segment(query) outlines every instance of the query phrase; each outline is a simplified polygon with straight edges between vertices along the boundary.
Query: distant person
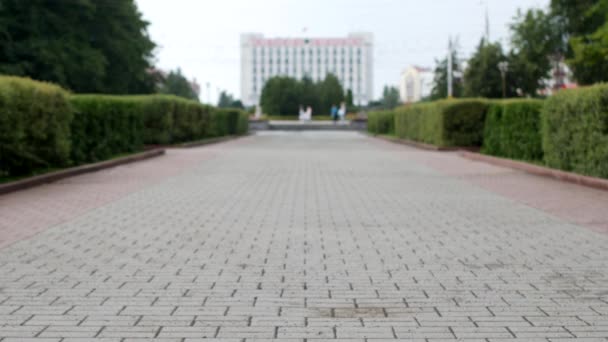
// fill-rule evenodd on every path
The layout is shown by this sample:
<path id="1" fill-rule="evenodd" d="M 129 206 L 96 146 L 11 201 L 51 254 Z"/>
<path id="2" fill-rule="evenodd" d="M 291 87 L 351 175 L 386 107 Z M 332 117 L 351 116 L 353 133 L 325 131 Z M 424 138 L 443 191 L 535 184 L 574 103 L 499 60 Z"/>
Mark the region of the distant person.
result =
<path id="1" fill-rule="evenodd" d="M 335 124 L 338 118 L 338 108 L 335 104 L 333 105 L 332 105 L 330 113 L 331 118 Z"/>
<path id="2" fill-rule="evenodd" d="M 312 107 L 310 106 L 308 106 L 306 110 L 305 120 L 308 121 L 310 121 L 312 118 Z"/>
<path id="3" fill-rule="evenodd" d="M 338 109 L 338 114 L 340 121 L 344 121 L 346 113 L 346 106 L 344 102 L 342 102 L 339 111 Z"/>
<path id="4" fill-rule="evenodd" d="M 306 114 L 302 105 L 301 107 L 300 105 L 299 109 L 299 113 L 298 117 L 299 121 L 303 122 L 305 120 L 305 116 Z"/>

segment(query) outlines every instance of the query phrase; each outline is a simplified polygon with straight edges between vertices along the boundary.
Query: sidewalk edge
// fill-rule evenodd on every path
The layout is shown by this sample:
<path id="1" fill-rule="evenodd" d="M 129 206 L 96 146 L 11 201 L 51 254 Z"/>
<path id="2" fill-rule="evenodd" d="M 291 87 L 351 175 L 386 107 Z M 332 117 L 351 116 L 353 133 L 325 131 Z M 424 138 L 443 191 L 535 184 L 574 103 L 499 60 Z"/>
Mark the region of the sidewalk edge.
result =
<path id="1" fill-rule="evenodd" d="M 52 172 L 2 184 L 0 184 L 0 195 L 8 194 L 9 193 L 26 189 L 40 185 L 83 174 L 97 171 L 117 166 L 144 160 L 160 156 L 165 154 L 165 149 L 155 149 L 127 156 L 100 162 L 78 166 L 58 171 Z"/>

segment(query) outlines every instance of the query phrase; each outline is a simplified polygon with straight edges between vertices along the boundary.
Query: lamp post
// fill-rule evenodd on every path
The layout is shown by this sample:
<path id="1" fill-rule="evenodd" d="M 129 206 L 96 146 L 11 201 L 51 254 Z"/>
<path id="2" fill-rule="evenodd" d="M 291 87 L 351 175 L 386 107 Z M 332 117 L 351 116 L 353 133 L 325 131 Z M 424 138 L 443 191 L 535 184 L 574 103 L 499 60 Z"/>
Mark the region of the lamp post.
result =
<path id="1" fill-rule="evenodd" d="M 452 39 L 450 36 L 449 40 L 448 49 L 447 71 L 447 95 L 450 100 L 453 96 L 453 59 L 452 61 L 453 55 L 453 46 Z"/>
<path id="2" fill-rule="evenodd" d="M 502 90 L 503 98 L 506 98 L 506 74 L 508 70 L 509 64 L 507 61 L 503 61 L 498 63 L 498 69 L 500 70 L 502 79 Z"/>

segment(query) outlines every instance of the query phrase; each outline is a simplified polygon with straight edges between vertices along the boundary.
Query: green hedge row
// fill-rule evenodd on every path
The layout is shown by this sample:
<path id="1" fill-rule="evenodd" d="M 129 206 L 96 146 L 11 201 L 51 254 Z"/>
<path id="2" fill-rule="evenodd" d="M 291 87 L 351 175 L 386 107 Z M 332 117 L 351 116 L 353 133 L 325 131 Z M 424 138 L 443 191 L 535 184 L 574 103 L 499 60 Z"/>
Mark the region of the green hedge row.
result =
<path id="1" fill-rule="evenodd" d="M 369 132 L 373 134 L 394 134 L 395 130 L 395 115 L 394 111 L 375 111 L 368 113 L 367 119 L 367 127 Z"/>
<path id="2" fill-rule="evenodd" d="M 441 146 L 480 147 L 483 153 L 497 156 L 543 163 L 550 167 L 592 176 L 608 178 L 608 84 L 600 84 L 594 86 L 561 91 L 545 100 L 519 99 L 496 101 L 472 99 L 447 100 L 409 105 L 396 109 L 394 116 L 395 133 L 398 137 Z M 368 119 L 368 131 L 378 134 L 380 118 L 389 117 L 390 111 L 383 114 L 371 113 Z"/>
<path id="3" fill-rule="evenodd" d="M 482 153 L 514 159 L 533 161 L 543 161 L 543 151 L 541 143 L 540 114 L 544 102 L 540 100 L 524 99 L 513 99 L 515 100 L 498 101 L 494 101 L 490 103 L 485 123 L 483 142 Z"/>
<path id="4" fill-rule="evenodd" d="M 463 99 L 461 100 L 447 100 L 425 103 L 414 104 L 398 108 L 395 113 L 395 133 L 398 137 L 427 143 L 442 147 L 457 146 L 481 146 L 483 139 L 484 122 L 489 102 L 479 99 Z"/>
<path id="5" fill-rule="evenodd" d="M 74 118 L 71 125 L 72 144 L 71 159 L 74 164 L 79 164 L 104 160 L 120 154 L 138 151 L 142 148 L 143 144 L 142 134 L 144 130 L 142 110 L 134 101 L 116 96 L 103 97 L 103 101 L 99 101 L 100 95 L 85 95 L 83 96 L 71 96 L 70 101 L 74 110 Z"/>
<path id="6" fill-rule="evenodd" d="M 541 116 L 542 124 L 542 145 L 544 152 L 544 161 L 548 166 L 565 170 L 593 176 L 608 178 L 608 83 L 589 87 L 562 91 L 546 100 Z"/>
<path id="7" fill-rule="evenodd" d="M 0 176 L 8 176 L 24 174 L 36 169 L 43 169 L 68 165 L 70 160 L 70 126 L 72 119 L 72 112 L 67 93 L 58 86 L 16 77 L 0 76 Z"/>
<path id="8" fill-rule="evenodd" d="M 43 169 L 56 168 L 103 160 L 122 154 L 141 150 L 144 144 L 161 145 L 177 143 L 227 135 L 245 134 L 248 129 L 248 116 L 244 111 L 219 109 L 174 96 L 158 95 L 124 96 L 96 95 L 70 95 L 58 86 L 21 78 L 0 76 L 0 177 L 25 175 Z"/>

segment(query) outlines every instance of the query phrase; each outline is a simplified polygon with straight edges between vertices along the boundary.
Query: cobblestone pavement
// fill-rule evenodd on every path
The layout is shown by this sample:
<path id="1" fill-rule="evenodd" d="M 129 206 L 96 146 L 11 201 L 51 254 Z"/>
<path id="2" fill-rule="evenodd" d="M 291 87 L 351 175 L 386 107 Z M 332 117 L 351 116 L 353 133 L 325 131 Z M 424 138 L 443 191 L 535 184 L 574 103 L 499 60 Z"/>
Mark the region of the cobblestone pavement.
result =
<path id="1" fill-rule="evenodd" d="M 190 165 L 125 193 L 30 237 L 0 249 L 0 341 L 269 341 L 386 341 L 608 341 L 608 236 L 581 227 L 438 170 L 411 153 L 401 153 L 355 133 L 267 133 L 218 147 L 212 157 L 196 159 L 199 152 L 192 152 Z"/>

